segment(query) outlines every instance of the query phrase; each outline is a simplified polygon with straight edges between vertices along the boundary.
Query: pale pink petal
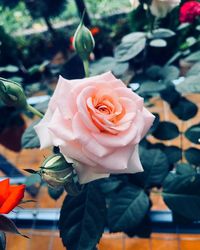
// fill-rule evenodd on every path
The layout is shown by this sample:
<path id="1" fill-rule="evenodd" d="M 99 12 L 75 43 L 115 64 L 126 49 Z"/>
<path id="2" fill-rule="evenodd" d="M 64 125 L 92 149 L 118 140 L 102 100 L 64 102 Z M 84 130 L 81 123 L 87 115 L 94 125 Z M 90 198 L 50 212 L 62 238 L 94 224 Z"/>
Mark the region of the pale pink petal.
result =
<path id="1" fill-rule="evenodd" d="M 112 152 L 112 149 L 108 147 L 105 147 L 97 142 L 91 135 L 91 132 L 87 129 L 83 123 L 79 114 L 78 112 L 74 117 L 72 122 L 72 126 L 74 133 L 76 137 L 79 141 L 83 147 L 83 148 L 87 150 L 93 154 L 97 156 L 102 157 Z"/>
<path id="2" fill-rule="evenodd" d="M 136 144 L 139 142 L 137 141 L 141 139 L 141 131 L 143 131 L 145 121 L 144 120 L 141 114 L 141 112 L 138 112 L 131 126 L 126 131 L 120 132 L 117 136 L 106 133 L 101 134 L 103 133 L 98 134 L 92 133 L 93 137 L 97 140 L 97 142 L 105 146 L 112 147 L 122 147 L 127 145 L 131 143 L 132 144 Z"/>
<path id="3" fill-rule="evenodd" d="M 75 137 L 72 130 L 71 124 L 71 120 L 69 119 L 64 119 L 59 109 L 57 107 L 53 114 L 52 118 L 47 127 L 52 133 L 52 141 L 55 142 L 54 145 L 57 144 L 57 139 L 59 139 L 63 141 L 67 141 L 74 140 L 75 138 Z"/>
<path id="4" fill-rule="evenodd" d="M 50 131 L 49 131 L 47 127 L 52 118 L 53 113 L 52 112 L 50 109 L 48 109 L 43 118 L 34 128 L 39 138 L 40 142 L 40 147 L 41 149 L 52 146 L 53 144 Z"/>
<path id="5" fill-rule="evenodd" d="M 141 134 L 141 138 L 143 138 L 146 134 L 152 125 L 155 118 L 156 117 L 145 108 L 143 108 L 143 116 L 145 121 L 145 125 Z"/>
<path id="6" fill-rule="evenodd" d="M 89 158 L 93 160 L 97 163 L 97 167 L 96 165 L 97 168 L 99 164 L 104 170 L 102 170 L 102 171 L 106 170 L 111 173 L 113 173 L 124 170 L 128 168 L 128 163 L 133 151 L 134 147 L 133 145 L 127 145 L 129 146 L 119 148 L 114 151 L 108 155 L 107 155 L 103 157 L 98 157 L 89 152 L 84 148 L 83 149 L 84 154 Z"/>
<path id="7" fill-rule="evenodd" d="M 108 178 L 110 174 L 108 173 L 96 173 L 92 167 L 86 166 L 82 164 L 77 163 L 73 165 L 75 169 L 76 170 L 78 175 L 80 185 L 81 184 L 85 184 L 92 181 L 103 178 Z"/>
<path id="8" fill-rule="evenodd" d="M 82 146 L 76 141 L 72 141 L 63 145 L 59 146 L 60 150 L 64 157 L 69 159 L 71 158 L 73 163 L 73 160 L 75 160 L 89 166 L 94 166 L 97 164 L 92 160 L 91 160 L 85 155 L 84 154 L 82 150 Z"/>
<path id="9" fill-rule="evenodd" d="M 95 87 L 91 86 L 90 86 L 86 88 L 78 95 L 76 102 L 77 102 L 78 112 L 81 113 L 81 118 L 85 126 L 87 126 L 87 128 L 94 132 L 99 132 L 99 130 L 95 125 L 91 118 L 90 112 L 88 111 L 87 104 L 87 99 L 89 98 L 95 93 L 96 89 Z"/>
<path id="10" fill-rule="evenodd" d="M 53 95 L 49 103 L 49 106 L 53 112 L 57 107 L 59 107 L 64 117 L 68 119 L 72 117 L 73 115 L 72 111 L 70 107 L 71 99 L 70 92 L 72 88 L 72 82 L 63 78 L 64 77 L 60 76 L 55 90 Z"/>
<path id="11" fill-rule="evenodd" d="M 127 97 L 134 101 L 135 105 L 136 106 L 138 107 L 136 108 L 142 111 L 144 104 L 143 98 L 141 97 L 135 93 L 129 88 L 116 88 L 115 91 L 117 94 L 118 92 L 118 96 L 123 97 Z"/>

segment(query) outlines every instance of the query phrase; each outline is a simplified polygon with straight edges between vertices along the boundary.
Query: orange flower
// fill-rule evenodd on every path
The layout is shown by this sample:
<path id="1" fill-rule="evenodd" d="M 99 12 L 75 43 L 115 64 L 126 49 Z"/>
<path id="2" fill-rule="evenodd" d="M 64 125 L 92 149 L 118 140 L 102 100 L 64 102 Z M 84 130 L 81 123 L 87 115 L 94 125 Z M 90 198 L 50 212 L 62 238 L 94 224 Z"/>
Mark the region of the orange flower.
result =
<path id="1" fill-rule="evenodd" d="M 10 180 L 8 179 L 6 179 L 0 182 L 0 214 L 6 214 L 13 210 L 20 202 L 24 196 L 25 186 L 26 185 L 10 185 Z"/>

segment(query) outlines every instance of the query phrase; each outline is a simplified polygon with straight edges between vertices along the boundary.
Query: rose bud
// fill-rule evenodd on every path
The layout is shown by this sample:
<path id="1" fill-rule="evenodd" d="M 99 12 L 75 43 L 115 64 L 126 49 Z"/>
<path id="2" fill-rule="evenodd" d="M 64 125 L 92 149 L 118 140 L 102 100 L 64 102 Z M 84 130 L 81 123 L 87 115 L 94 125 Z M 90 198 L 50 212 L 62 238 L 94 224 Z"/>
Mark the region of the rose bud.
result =
<path id="1" fill-rule="evenodd" d="M 75 33 L 73 41 L 73 45 L 77 53 L 83 61 L 88 59 L 91 52 L 93 51 L 95 44 L 93 36 L 91 32 L 83 23 L 83 19 L 82 18 L 81 22 L 78 27 Z"/>
<path id="2" fill-rule="evenodd" d="M 73 172 L 73 168 L 67 163 L 64 157 L 60 154 L 54 154 L 47 158 L 43 163 L 39 172 L 39 173 L 44 181 L 48 183 L 50 186 L 54 187 L 58 187 L 63 186 L 67 183 L 71 181 L 71 177 Z"/>
<path id="3" fill-rule="evenodd" d="M 27 108 L 27 104 L 26 97 L 24 93 L 23 89 L 20 84 L 17 83 L 3 78 L 0 78 L 0 97 L 4 103 L 5 105 L 12 106 L 20 108 L 25 109 Z"/>

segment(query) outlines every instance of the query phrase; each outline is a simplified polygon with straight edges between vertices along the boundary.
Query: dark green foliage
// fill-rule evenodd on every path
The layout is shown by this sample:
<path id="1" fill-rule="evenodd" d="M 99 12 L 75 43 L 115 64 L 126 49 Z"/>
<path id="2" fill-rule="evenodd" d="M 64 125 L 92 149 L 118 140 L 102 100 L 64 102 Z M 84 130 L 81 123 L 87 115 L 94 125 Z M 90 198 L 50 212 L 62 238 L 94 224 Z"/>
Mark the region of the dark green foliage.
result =
<path id="1" fill-rule="evenodd" d="M 194 117 L 197 113 L 198 109 L 196 105 L 195 104 L 184 97 L 183 97 L 176 91 L 175 87 L 171 85 L 167 88 L 163 90 L 162 90 L 160 94 L 162 98 L 163 99 L 168 102 L 170 106 L 173 113 L 180 119 L 186 121 L 184 120 L 188 120 Z"/>
<path id="2" fill-rule="evenodd" d="M 187 138 L 187 139 L 196 144 L 200 144 L 200 124 L 195 124 L 197 125 L 194 125 L 189 128 L 185 131 L 185 135 Z"/>
<path id="3" fill-rule="evenodd" d="M 45 17 L 47 18 L 54 17 L 58 15 L 65 9 L 66 5 L 66 0 L 24 0 L 25 3 L 32 17 L 35 18 Z"/>
<path id="4" fill-rule="evenodd" d="M 179 130 L 178 128 L 174 123 L 166 121 L 164 121 L 159 123 L 156 129 L 153 133 L 154 137 L 160 140 L 170 140 L 175 138 L 179 136 Z"/>
<path id="5" fill-rule="evenodd" d="M 0 5 L 4 7 L 14 8 L 19 2 L 19 0 L 0 0 Z"/>
<path id="6" fill-rule="evenodd" d="M 182 155 L 182 149 L 178 147 L 174 146 L 164 146 L 164 149 L 163 150 L 167 157 L 170 164 L 173 164 L 179 161 L 180 159 L 181 161 Z"/>
<path id="7" fill-rule="evenodd" d="M 198 107 L 195 104 L 184 97 L 182 97 L 178 100 L 180 101 L 173 106 L 171 106 L 171 109 L 176 116 L 180 119 L 186 121 L 192 118 L 196 115 L 198 111 Z"/>
<path id="8" fill-rule="evenodd" d="M 127 36 L 123 37 L 121 44 L 120 44 L 116 47 L 114 51 L 114 55 L 115 59 L 119 62 L 125 62 L 130 60 L 134 58 L 144 50 L 146 43 L 146 41 L 145 34 L 141 32 L 136 32 L 134 33 L 128 34 Z"/>
<path id="9" fill-rule="evenodd" d="M 0 232 L 0 250 L 5 250 L 6 248 L 6 234 L 4 232 Z"/>
<path id="10" fill-rule="evenodd" d="M 138 186 L 126 186 L 123 188 L 115 195 L 113 197 L 108 208 L 108 225 L 111 232 L 127 232 L 131 231 L 137 227 L 142 221 L 147 213 L 150 205 L 148 196 L 146 195 L 142 189 L 137 187 Z"/>
<path id="11" fill-rule="evenodd" d="M 34 129 L 34 126 L 40 121 L 36 120 L 38 121 L 33 122 L 25 131 L 22 137 L 22 147 L 27 149 L 38 148 L 40 147 L 40 144 L 39 139 Z"/>
<path id="12" fill-rule="evenodd" d="M 48 187 L 48 192 L 51 198 L 55 200 L 59 199 L 63 193 L 64 192 L 64 188 L 63 187 L 57 188 L 53 188 L 49 186 Z"/>
<path id="13" fill-rule="evenodd" d="M 103 233 L 105 225 L 106 211 L 105 201 L 103 196 L 98 188 L 91 182 L 79 196 L 73 197 L 69 195 L 65 198 L 61 211 L 59 225 L 60 231 L 60 235 L 62 239 L 64 246 L 69 250 L 93 250 L 98 243 Z"/>
<path id="14" fill-rule="evenodd" d="M 167 177 L 164 183 L 163 188 L 163 196 L 164 200 L 167 205 L 175 214 L 179 215 L 184 218 L 191 220 L 191 221 L 200 219 L 200 191 L 199 187 L 200 183 L 200 177 L 194 170 L 191 166 L 186 164 L 181 164 L 183 165 L 179 165 L 179 170 L 175 173 L 170 173 Z"/>
<path id="15" fill-rule="evenodd" d="M 184 151 L 184 153 L 185 157 L 190 164 L 193 164 L 197 166 L 200 166 L 200 150 L 196 148 L 192 148 L 192 147 Z"/>
<path id="16" fill-rule="evenodd" d="M 143 173 L 139 173 L 141 176 L 144 183 L 144 187 L 147 188 L 158 186 L 162 185 L 162 183 L 164 179 L 167 175 L 169 171 L 169 165 L 167 157 L 160 149 L 150 149 L 140 148 L 140 153 L 142 165 L 143 165 L 144 171 Z"/>

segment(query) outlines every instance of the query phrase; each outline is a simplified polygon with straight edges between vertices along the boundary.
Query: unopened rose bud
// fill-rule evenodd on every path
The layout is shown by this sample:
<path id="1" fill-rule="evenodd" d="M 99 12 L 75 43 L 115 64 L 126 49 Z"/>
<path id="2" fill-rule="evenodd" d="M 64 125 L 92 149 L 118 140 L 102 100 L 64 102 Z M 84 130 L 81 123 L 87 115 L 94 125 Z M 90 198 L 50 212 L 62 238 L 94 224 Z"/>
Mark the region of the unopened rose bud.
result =
<path id="1" fill-rule="evenodd" d="M 23 89 L 20 84 L 17 83 L 3 78 L 0 78 L 0 97 L 2 101 L 3 101 L 5 105 L 12 106 L 19 108 L 26 109 L 27 105 L 26 97 L 24 93 Z"/>
<path id="2" fill-rule="evenodd" d="M 83 20 L 82 20 L 77 29 L 75 33 L 73 41 L 73 45 L 77 53 L 81 58 L 82 60 L 86 60 L 88 59 L 91 52 L 93 51 L 95 44 L 93 36 L 90 30 L 83 24 Z"/>
<path id="3" fill-rule="evenodd" d="M 66 161 L 62 155 L 63 154 L 54 154 L 47 158 L 43 163 L 39 172 L 39 173 L 44 181 L 48 183 L 50 186 L 54 187 L 58 187 L 63 186 L 67 183 L 71 181 L 73 170 L 73 169 Z"/>

